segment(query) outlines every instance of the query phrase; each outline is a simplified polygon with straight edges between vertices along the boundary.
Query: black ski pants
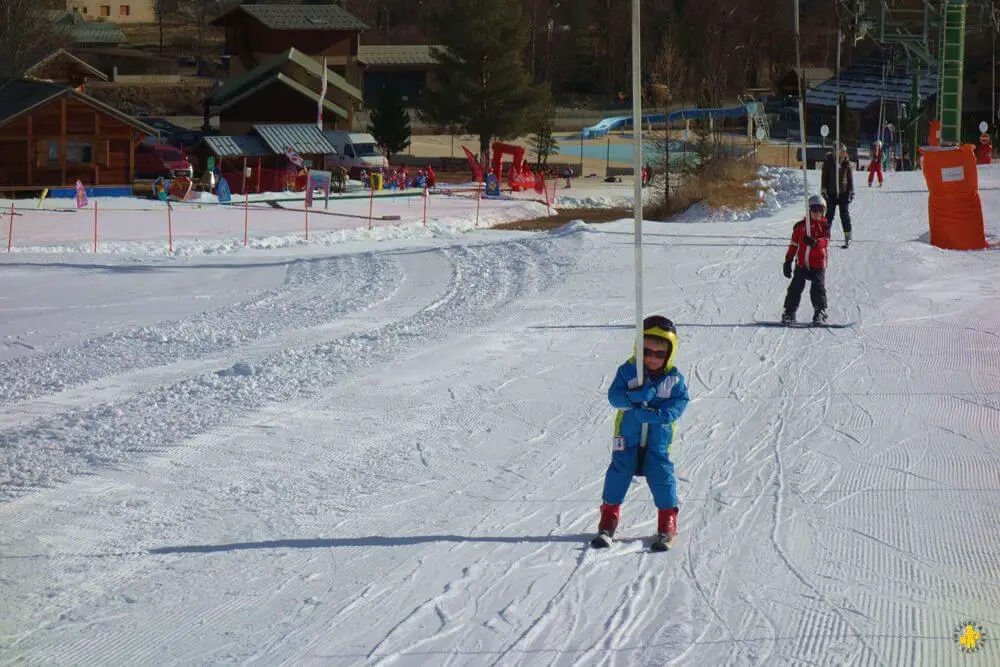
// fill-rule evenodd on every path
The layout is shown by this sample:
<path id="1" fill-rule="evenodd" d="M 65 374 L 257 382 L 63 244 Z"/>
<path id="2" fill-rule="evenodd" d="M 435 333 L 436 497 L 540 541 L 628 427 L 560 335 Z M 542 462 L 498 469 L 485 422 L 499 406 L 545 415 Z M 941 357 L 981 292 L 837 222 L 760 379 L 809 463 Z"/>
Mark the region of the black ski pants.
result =
<path id="1" fill-rule="evenodd" d="M 839 206 L 840 216 L 843 231 L 845 236 L 849 236 L 852 230 L 850 212 L 849 213 L 850 194 L 845 192 L 840 194 L 835 197 L 832 195 L 827 195 L 826 199 L 827 209 L 827 219 L 830 231 L 833 232 L 834 219 Z"/>
<path id="2" fill-rule="evenodd" d="M 786 313 L 794 314 L 798 309 L 803 291 L 807 280 L 811 282 L 810 293 L 811 302 L 815 310 L 827 310 L 827 297 L 825 285 L 825 269 L 807 269 L 798 265 L 794 271 L 787 293 L 784 304 L 784 309 Z"/>

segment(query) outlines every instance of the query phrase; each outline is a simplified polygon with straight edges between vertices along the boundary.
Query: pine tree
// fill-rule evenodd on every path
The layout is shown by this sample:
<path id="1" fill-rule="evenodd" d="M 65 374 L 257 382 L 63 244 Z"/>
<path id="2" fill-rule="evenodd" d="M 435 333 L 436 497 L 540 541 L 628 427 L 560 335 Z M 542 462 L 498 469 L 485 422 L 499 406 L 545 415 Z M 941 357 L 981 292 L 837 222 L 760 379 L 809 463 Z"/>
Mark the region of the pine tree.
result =
<path id="1" fill-rule="evenodd" d="M 529 141 L 530 146 L 536 156 L 536 161 L 539 166 L 546 166 L 549 157 L 558 154 L 558 142 L 553 135 L 555 116 L 555 107 L 550 95 L 545 90 L 544 101 L 540 103 L 537 113 L 533 114 L 530 121 L 530 129 L 533 133 Z"/>
<path id="2" fill-rule="evenodd" d="M 462 132 L 479 136 L 481 159 L 488 155 L 490 142 L 494 139 L 511 139 L 530 131 L 529 124 L 542 98 L 539 89 L 533 88 L 521 58 L 528 38 L 527 23 L 517 3 L 511 0 L 446 0 L 442 11 L 435 12 L 433 24 L 437 33 L 434 41 L 444 47 L 432 49 L 432 54 L 439 66 L 435 69 L 439 84 L 426 90 L 418 103 L 421 118 L 433 125 L 441 127 L 452 125 Z"/>
<path id="3" fill-rule="evenodd" d="M 411 128 L 409 114 L 404 106 L 402 97 L 393 86 L 389 85 L 383 89 L 376 106 L 372 111 L 367 130 L 376 140 L 386 154 L 387 158 L 391 161 L 393 156 L 409 148 L 411 137 Z"/>

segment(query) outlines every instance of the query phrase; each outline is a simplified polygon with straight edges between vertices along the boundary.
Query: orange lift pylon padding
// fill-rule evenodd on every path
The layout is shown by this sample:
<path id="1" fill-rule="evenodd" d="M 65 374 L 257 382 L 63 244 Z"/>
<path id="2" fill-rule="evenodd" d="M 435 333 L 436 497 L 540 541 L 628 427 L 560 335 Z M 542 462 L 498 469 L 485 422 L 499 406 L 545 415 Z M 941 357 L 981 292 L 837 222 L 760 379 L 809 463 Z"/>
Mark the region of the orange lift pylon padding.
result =
<path id="1" fill-rule="evenodd" d="M 923 171 L 929 192 L 928 203 L 930 235 L 931 244 L 942 249 L 966 250 L 987 249 L 988 245 L 985 236 L 982 206 L 978 190 L 978 176 L 975 153 L 972 144 L 953 147 L 921 147 Z"/>

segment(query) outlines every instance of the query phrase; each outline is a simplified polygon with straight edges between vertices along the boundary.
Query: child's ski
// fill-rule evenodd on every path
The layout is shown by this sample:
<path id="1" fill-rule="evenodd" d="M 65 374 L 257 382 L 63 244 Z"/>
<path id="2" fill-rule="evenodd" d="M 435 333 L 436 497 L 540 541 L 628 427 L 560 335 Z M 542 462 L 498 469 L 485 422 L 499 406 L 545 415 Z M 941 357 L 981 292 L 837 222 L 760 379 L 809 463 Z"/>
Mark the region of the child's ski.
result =
<path id="1" fill-rule="evenodd" d="M 653 541 L 649 547 L 651 552 L 663 552 L 671 549 L 676 539 L 676 535 L 672 538 L 668 540 L 665 535 L 658 535 Z"/>
<path id="2" fill-rule="evenodd" d="M 764 327 L 797 328 L 805 329 L 810 328 L 822 328 L 837 329 L 850 328 L 856 325 L 854 322 L 842 323 L 825 323 L 799 322 L 783 323 L 779 321 L 755 321 L 755 324 Z"/>
<path id="3" fill-rule="evenodd" d="M 602 532 L 590 541 L 590 547 L 599 549 L 608 548 L 611 546 L 613 539 L 611 535 Z"/>

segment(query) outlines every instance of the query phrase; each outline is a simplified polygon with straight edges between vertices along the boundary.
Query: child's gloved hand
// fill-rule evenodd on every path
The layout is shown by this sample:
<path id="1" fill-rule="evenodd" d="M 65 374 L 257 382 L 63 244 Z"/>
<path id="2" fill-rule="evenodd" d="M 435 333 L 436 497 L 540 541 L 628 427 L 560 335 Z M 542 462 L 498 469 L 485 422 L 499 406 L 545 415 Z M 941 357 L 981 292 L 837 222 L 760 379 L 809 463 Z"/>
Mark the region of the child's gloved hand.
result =
<path id="1" fill-rule="evenodd" d="M 792 278 L 792 260 L 786 260 L 783 265 L 782 271 L 785 278 Z"/>
<path id="2" fill-rule="evenodd" d="M 807 236 L 804 238 L 804 242 L 810 247 L 815 247 L 817 244 L 817 240 L 815 237 Z"/>
<path id="3" fill-rule="evenodd" d="M 659 412 L 648 408 L 638 408 L 632 411 L 641 423 L 652 424 L 657 424 L 661 421 Z"/>
<path id="4" fill-rule="evenodd" d="M 655 397 L 657 389 L 654 385 L 644 385 L 634 389 L 627 391 L 627 395 L 630 402 L 634 404 L 640 404 L 647 403 Z"/>
<path id="5" fill-rule="evenodd" d="M 849 202 L 853 202 L 855 195 L 854 191 L 850 192 L 848 198 Z"/>

